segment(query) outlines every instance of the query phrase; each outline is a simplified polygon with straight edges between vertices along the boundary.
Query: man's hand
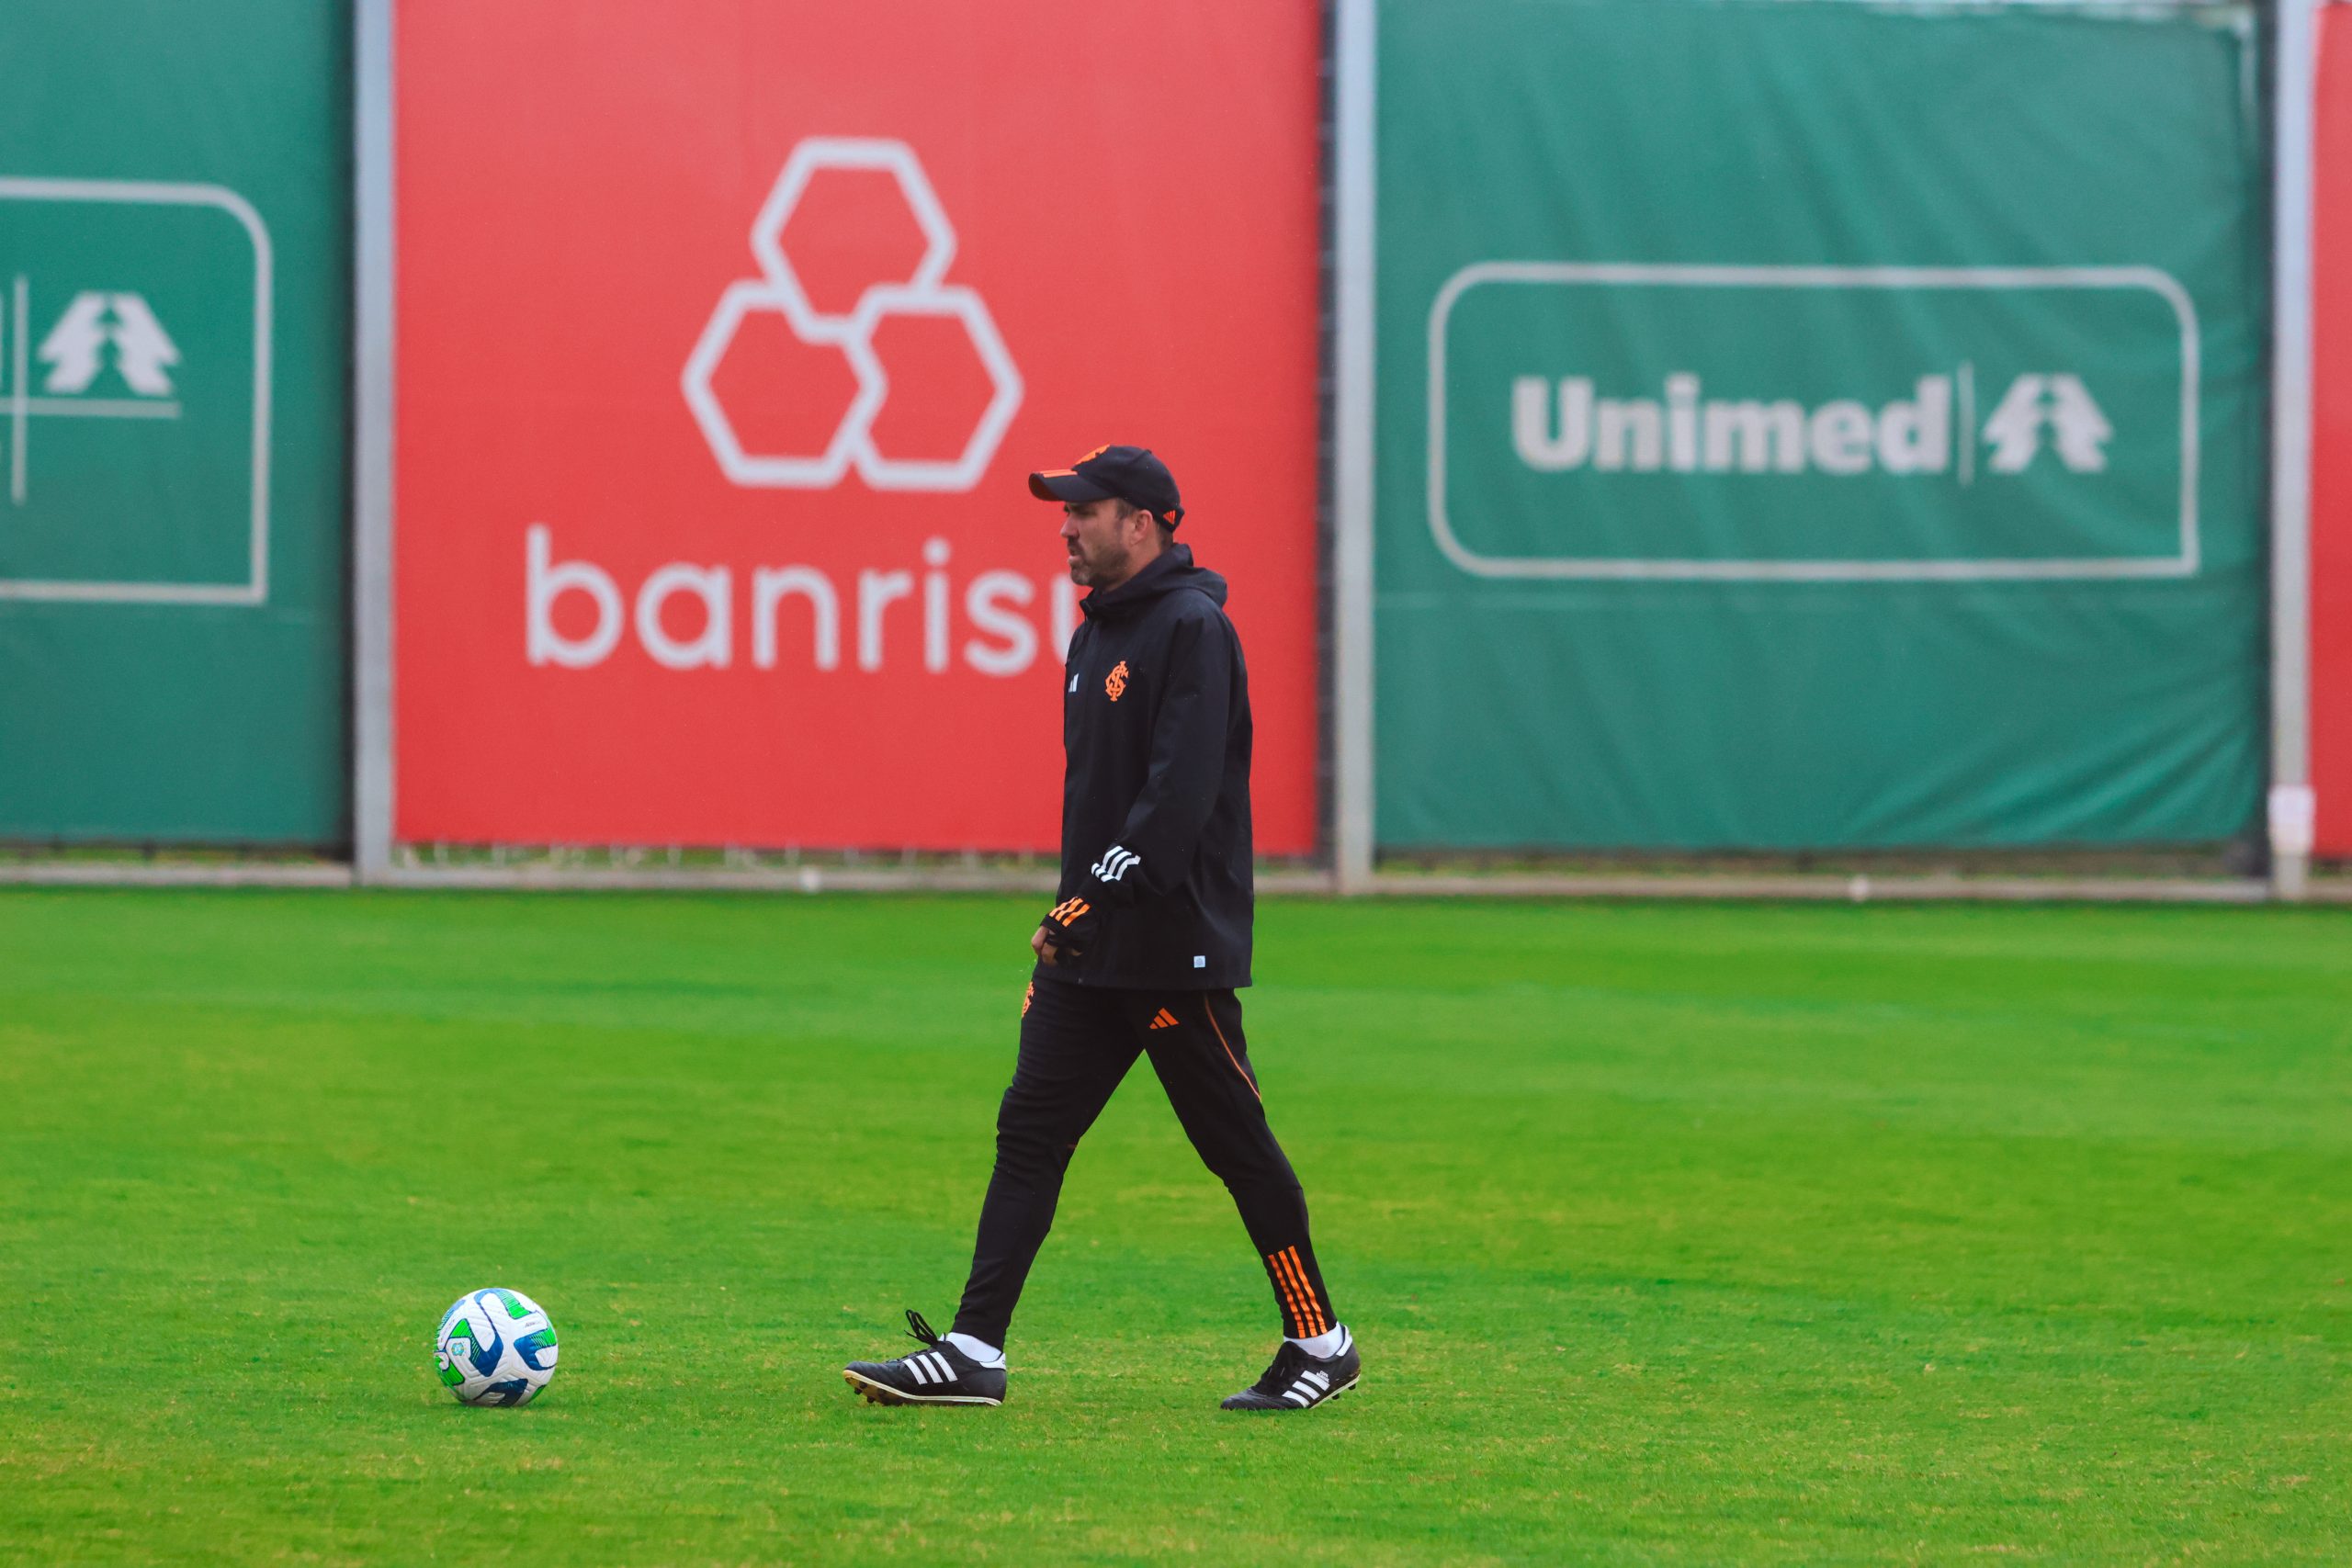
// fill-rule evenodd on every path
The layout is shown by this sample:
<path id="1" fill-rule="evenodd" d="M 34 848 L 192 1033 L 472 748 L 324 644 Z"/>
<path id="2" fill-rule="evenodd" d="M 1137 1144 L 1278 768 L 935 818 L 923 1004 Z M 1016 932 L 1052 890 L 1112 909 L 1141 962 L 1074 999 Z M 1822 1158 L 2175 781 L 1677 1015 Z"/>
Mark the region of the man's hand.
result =
<path id="1" fill-rule="evenodd" d="M 1053 908 L 1033 933 L 1032 947 L 1042 964 L 1055 965 L 1064 959 L 1078 960 L 1091 944 L 1091 937 L 1101 918 L 1083 897 L 1072 897 Z"/>

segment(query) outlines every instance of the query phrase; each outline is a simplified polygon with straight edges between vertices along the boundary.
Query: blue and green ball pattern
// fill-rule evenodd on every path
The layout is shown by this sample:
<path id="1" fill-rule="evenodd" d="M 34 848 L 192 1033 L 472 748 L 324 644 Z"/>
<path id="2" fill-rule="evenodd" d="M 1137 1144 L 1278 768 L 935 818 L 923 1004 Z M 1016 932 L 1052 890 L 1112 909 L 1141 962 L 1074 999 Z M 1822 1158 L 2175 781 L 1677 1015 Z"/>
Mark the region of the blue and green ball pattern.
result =
<path id="1" fill-rule="evenodd" d="M 466 1404 L 520 1405 L 535 1398 L 551 1379 L 558 1360 L 557 1333 L 547 1313 L 526 1295 L 503 1287 L 491 1287 L 462 1296 L 444 1315 L 435 1336 L 435 1365 L 440 1382 Z"/>

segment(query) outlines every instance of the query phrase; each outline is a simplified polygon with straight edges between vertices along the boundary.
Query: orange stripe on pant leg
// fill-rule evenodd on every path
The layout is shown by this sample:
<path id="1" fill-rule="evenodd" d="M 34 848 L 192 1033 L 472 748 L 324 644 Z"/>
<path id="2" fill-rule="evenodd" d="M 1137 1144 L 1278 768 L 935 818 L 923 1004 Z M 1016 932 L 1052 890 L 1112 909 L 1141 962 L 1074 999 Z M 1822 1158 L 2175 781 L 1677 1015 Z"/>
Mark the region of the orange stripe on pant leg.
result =
<path id="1" fill-rule="evenodd" d="M 1295 1292 L 1283 1268 L 1278 1255 L 1266 1255 L 1266 1260 L 1269 1269 L 1274 1280 L 1279 1300 L 1283 1305 L 1292 1326 L 1303 1329 L 1306 1319 L 1299 1308 Z"/>
<path id="2" fill-rule="evenodd" d="M 1307 1273 L 1298 1266 L 1298 1247 L 1292 1246 L 1282 1252 L 1282 1264 L 1298 1282 L 1298 1296 L 1307 1306 L 1306 1313 L 1307 1330 L 1303 1337 L 1311 1337 L 1322 1332 L 1322 1308 L 1315 1301 L 1315 1288 L 1307 1285 Z"/>
<path id="3" fill-rule="evenodd" d="M 1295 1247 L 1291 1249 L 1293 1267 L 1299 1276 L 1302 1291 L 1306 1293 L 1317 1335 L 1329 1332 L 1331 1326 L 1323 1310 L 1320 1300 L 1312 1283 L 1304 1273 L 1303 1261 Z"/>
<path id="4" fill-rule="evenodd" d="M 1311 1283 L 1304 1273 L 1303 1263 L 1295 1246 L 1288 1249 L 1290 1266 L 1299 1283 L 1301 1291 L 1307 1303 L 1309 1318 L 1313 1325 L 1313 1332 L 1318 1335 L 1329 1331 L 1329 1325 L 1323 1314 L 1319 1301 Z"/>
<path id="5" fill-rule="evenodd" d="M 1262 1096 L 1254 1081 L 1239 1063 L 1214 1017 L 1213 1011 L 1204 996 L 1204 1014 L 1236 1071 L 1251 1089 L 1253 1094 L 1262 1104 Z"/>
<path id="6" fill-rule="evenodd" d="M 1326 1331 L 1322 1324 L 1319 1306 L 1299 1264 L 1294 1246 L 1276 1257 L 1295 1284 L 1306 1309 L 1300 1314 L 1303 1329 L 1302 1337 L 1313 1337 Z"/>
<path id="7" fill-rule="evenodd" d="M 1289 1308 L 1289 1315 L 1292 1322 L 1303 1335 L 1308 1317 L 1308 1308 L 1302 1299 L 1279 1253 L 1270 1259 Z"/>

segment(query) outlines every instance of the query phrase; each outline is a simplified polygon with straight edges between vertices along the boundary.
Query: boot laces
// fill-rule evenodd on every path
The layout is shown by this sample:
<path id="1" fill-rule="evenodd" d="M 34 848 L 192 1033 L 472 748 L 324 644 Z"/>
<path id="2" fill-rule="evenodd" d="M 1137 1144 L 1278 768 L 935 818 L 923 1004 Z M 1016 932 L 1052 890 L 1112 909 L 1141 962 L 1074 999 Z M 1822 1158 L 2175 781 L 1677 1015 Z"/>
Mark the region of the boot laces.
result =
<path id="1" fill-rule="evenodd" d="M 908 1309 L 906 1314 L 910 1337 L 929 1348 L 936 1348 L 943 1337 L 936 1333 L 918 1311 Z"/>
<path id="2" fill-rule="evenodd" d="M 1315 1363 L 1313 1359 L 1302 1348 L 1286 1339 L 1279 1347 L 1273 1359 L 1257 1384 L 1258 1393 L 1275 1394 L 1289 1387 L 1298 1373 Z"/>

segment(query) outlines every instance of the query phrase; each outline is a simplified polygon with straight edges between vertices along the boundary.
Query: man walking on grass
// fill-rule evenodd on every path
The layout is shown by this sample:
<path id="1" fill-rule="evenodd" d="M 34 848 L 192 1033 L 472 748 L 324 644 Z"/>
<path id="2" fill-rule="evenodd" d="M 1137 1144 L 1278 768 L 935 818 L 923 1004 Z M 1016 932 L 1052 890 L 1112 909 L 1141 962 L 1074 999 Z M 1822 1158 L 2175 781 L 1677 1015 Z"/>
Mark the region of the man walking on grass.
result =
<path id="1" fill-rule="evenodd" d="M 1147 448 L 1100 446 L 1071 468 L 1030 475 L 1032 494 L 1059 503 L 1071 581 L 1092 589 L 1069 650 L 1064 697 L 1065 784 L 1060 883 L 1055 906 L 1030 938 L 1037 962 L 1023 1005 L 1015 1076 L 1000 1106 L 995 1166 L 980 1217 L 973 1266 L 951 1333 L 939 1337 L 916 1311 L 906 1315 L 922 1350 L 890 1362 L 854 1362 L 843 1371 L 850 1387 L 876 1404 L 1001 1404 L 1008 1392 L 1003 1344 L 1023 1281 L 1050 1226 L 1065 1172 L 1077 1145 L 1139 1054 L 1147 1055 L 1195 1150 L 1227 1187 L 1272 1283 L 1285 1338 L 1257 1383 L 1222 1401 L 1227 1410 L 1305 1410 L 1356 1385 L 1361 1363 L 1351 1335 L 1336 1317 L 1313 1250 L 1302 1189 L 1268 1124 L 1246 1048 L 1237 988 L 1249 986 L 1253 899 L 1249 773 L 1252 734 L 1243 660 L 1236 631 L 1223 611 L 1227 585 L 1172 537 L 1184 512 L 1170 470 Z"/>

